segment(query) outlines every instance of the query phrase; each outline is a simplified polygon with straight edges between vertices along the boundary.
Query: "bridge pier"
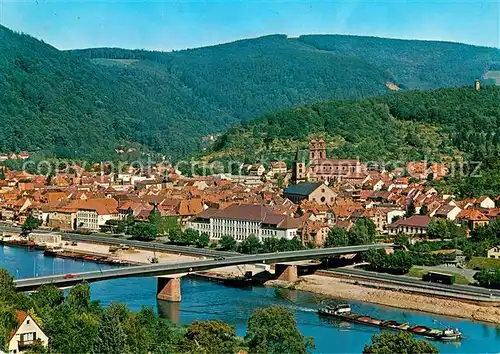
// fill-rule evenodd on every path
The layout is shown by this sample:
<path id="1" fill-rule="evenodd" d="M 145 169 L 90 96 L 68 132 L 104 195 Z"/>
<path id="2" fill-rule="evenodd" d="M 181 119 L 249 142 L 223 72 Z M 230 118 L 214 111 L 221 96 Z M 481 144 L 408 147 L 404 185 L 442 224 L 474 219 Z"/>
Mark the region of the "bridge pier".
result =
<path id="1" fill-rule="evenodd" d="M 174 302 L 181 302 L 181 294 L 180 279 L 182 278 L 178 277 L 157 277 L 157 299 L 160 300 Z"/>
<path id="2" fill-rule="evenodd" d="M 297 265 L 293 264 L 285 263 L 279 263 L 275 264 L 275 274 L 278 280 L 293 282 L 297 281 L 298 278 Z"/>

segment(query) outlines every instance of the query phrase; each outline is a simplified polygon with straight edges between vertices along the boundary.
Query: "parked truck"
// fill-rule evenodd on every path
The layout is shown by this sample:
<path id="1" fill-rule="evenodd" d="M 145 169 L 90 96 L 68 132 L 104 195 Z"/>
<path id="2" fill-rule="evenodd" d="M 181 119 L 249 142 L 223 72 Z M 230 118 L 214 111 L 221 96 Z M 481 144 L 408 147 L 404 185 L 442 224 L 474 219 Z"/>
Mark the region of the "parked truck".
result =
<path id="1" fill-rule="evenodd" d="M 455 275 L 431 271 L 428 272 L 422 276 L 422 280 L 430 282 L 441 283 L 450 285 L 454 284 L 455 280 Z"/>

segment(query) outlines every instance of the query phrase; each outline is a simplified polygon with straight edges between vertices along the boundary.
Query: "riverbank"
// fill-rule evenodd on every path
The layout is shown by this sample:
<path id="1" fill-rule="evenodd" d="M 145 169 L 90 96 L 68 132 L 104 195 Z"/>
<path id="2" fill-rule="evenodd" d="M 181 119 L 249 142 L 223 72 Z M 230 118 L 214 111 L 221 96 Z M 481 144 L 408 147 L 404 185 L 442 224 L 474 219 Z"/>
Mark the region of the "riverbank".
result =
<path id="1" fill-rule="evenodd" d="M 411 310 L 467 319 L 472 320 L 500 324 L 500 308 L 492 306 L 484 306 L 453 300 L 387 290 L 370 288 L 345 282 L 337 278 L 327 277 L 316 275 L 301 276 L 298 281 L 294 283 L 272 280 L 265 283 L 266 286 L 283 287 L 319 294 L 344 300 L 352 300 Z"/>

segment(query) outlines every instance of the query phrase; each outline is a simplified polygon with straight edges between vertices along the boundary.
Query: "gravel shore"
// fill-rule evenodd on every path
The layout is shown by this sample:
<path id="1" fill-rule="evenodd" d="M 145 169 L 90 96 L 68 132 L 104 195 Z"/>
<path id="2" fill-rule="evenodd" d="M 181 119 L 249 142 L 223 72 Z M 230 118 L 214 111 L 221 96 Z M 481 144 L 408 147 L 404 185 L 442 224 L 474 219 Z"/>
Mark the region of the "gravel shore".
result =
<path id="1" fill-rule="evenodd" d="M 306 291 L 346 300 L 353 300 L 378 304 L 388 306 L 449 316 L 464 318 L 472 320 L 495 323 L 500 323 L 500 308 L 489 306 L 483 306 L 459 301 L 393 291 L 381 289 L 374 289 L 344 282 L 336 278 L 327 277 L 316 275 L 303 276 L 296 283 L 290 283 L 279 281 L 269 281 L 265 285 L 281 287 L 292 287 L 297 290 Z"/>

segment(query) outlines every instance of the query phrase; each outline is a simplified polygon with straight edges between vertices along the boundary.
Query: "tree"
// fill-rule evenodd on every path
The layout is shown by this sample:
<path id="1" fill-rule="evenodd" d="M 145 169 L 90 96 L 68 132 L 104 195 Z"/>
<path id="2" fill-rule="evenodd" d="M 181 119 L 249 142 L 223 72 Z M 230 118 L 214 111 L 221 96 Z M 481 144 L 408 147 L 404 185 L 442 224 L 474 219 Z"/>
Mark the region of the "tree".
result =
<path id="1" fill-rule="evenodd" d="M 37 313 L 41 315 L 47 314 L 54 310 L 58 306 L 63 303 L 64 299 L 64 295 L 62 291 L 56 287 L 52 285 L 43 285 L 35 291 L 30 297 L 35 307 Z"/>
<path id="2" fill-rule="evenodd" d="M 500 269 L 496 269 L 492 270 L 483 269 L 475 274 L 474 273 L 474 278 L 481 287 L 483 287 L 495 289 L 500 289 Z"/>
<path id="3" fill-rule="evenodd" d="M 453 221 L 448 219 L 442 219 L 432 219 L 429 224 L 427 232 L 427 236 L 431 238 L 441 238 L 442 240 L 451 239 L 462 238 L 466 237 L 467 232 L 465 227 L 458 225 Z"/>
<path id="4" fill-rule="evenodd" d="M 335 247 L 348 246 L 349 244 L 349 235 L 347 231 L 345 229 L 337 227 L 335 227 L 329 230 L 327 238 L 326 238 L 324 247 Z"/>
<path id="5" fill-rule="evenodd" d="M 309 349 L 314 349 L 314 345 L 312 339 L 304 337 L 298 329 L 293 313 L 279 306 L 271 306 L 271 307 L 255 310 L 249 319 L 247 325 L 247 332 L 245 339 L 249 348 L 249 354 L 304 354 L 309 352 Z"/>
<path id="6" fill-rule="evenodd" d="M 407 273 L 412 266 L 414 261 L 410 253 L 400 250 L 395 251 L 394 253 L 389 255 L 382 249 L 378 249 L 376 250 L 372 249 L 363 253 L 363 259 L 370 264 L 369 268 L 373 270 L 380 271 L 386 271 L 386 272 L 402 274 Z"/>
<path id="7" fill-rule="evenodd" d="M 406 218 L 410 217 L 414 215 L 416 210 L 415 205 L 413 200 L 411 200 L 407 207 L 405 215 Z"/>
<path id="8" fill-rule="evenodd" d="M 8 352 L 8 344 L 12 331 L 16 328 L 18 324 L 16 318 L 15 312 L 15 308 L 11 305 L 5 303 L 0 300 L 0 350 Z"/>
<path id="9" fill-rule="evenodd" d="M 178 353 L 174 348 L 178 343 L 181 337 L 184 333 L 184 329 L 176 327 L 168 321 L 165 321 L 157 315 L 151 307 L 144 307 L 137 313 L 129 313 L 128 318 L 122 323 L 122 327 L 127 337 L 127 345 L 129 353 L 146 354 L 152 353 L 159 354 L 163 354 Z"/>
<path id="10" fill-rule="evenodd" d="M 281 251 L 281 246 L 278 239 L 274 237 L 270 237 L 265 239 L 262 245 L 262 251 L 265 253 L 272 253 L 276 252 Z"/>
<path id="11" fill-rule="evenodd" d="M 77 285 L 70 289 L 69 293 L 65 300 L 65 301 L 72 309 L 83 312 L 89 310 L 91 305 L 90 292 L 90 286 L 86 281 Z"/>
<path id="12" fill-rule="evenodd" d="M 0 268 L 0 300 L 5 300 L 3 301 L 8 302 L 12 300 L 12 296 L 16 293 L 16 290 L 13 277 L 9 274 L 7 270 Z"/>
<path id="13" fill-rule="evenodd" d="M 404 246 L 408 246 L 410 245 L 410 241 L 409 236 L 403 233 L 398 233 L 394 239 L 394 243 L 397 245 Z"/>
<path id="14" fill-rule="evenodd" d="M 197 242 L 197 246 L 201 248 L 204 248 L 208 246 L 210 241 L 209 235 L 207 233 L 203 232 L 199 235 Z"/>
<path id="15" fill-rule="evenodd" d="M 350 245 L 355 245 L 370 244 L 375 242 L 376 232 L 376 228 L 374 224 L 370 219 L 364 218 L 360 218 L 349 231 L 349 235 Z"/>
<path id="16" fill-rule="evenodd" d="M 200 236 L 200 232 L 194 229 L 190 228 L 189 228 L 185 230 L 183 234 L 183 243 L 188 244 L 196 244 L 198 241 Z"/>
<path id="17" fill-rule="evenodd" d="M 22 233 L 26 235 L 38 227 L 42 224 L 41 220 L 40 220 L 36 218 L 31 215 L 29 215 L 24 223 L 23 222 L 22 229 Z"/>
<path id="18" fill-rule="evenodd" d="M 258 253 L 261 247 L 261 244 L 258 238 L 254 235 L 250 235 L 248 238 L 241 243 L 239 248 L 241 253 L 248 254 L 254 254 Z"/>
<path id="19" fill-rule="evenodd" d="M 227 251 L 235 251 L 237 247 L 237 243 L 235 239 L 231 236 L 227 235 L 223 235 L 225 236 L 222 236 L 219 242 L 219 244 L 222 250 Z"/>
<path id="20" fill-rule="evenodd" d="M 98 335 L 94 342 L 93 353 L 98 354 L 121 354 L 125 352 L 126 336 L 124 332 L 118 315 L 113 315 L 106 310 L 101 316 L 98 329 Z"/>
<path id="21" fill-rule="evenodd" d="M 417 340 L 408 332 L 401 331 L 397 333 L 387 332 L 380 333 L 382 334 L 372 336 L 372 343 L 365 345 L 362 354 L 390 354 L 394 353 L 409 354 L 439 354 L 438 350 L 434 345 L 423 340 Z"/>
<path id="22" fill-rule="evenodd" d="M 284 178 L 281 174 L 279 177 L 278 175 L 277 181 L 277 185 L 279 189 L 283 189 L 284 185 Z"/>
<path id="23" fill-rule="evenodd" d="M 181 227 L 178 220 L 177 216 L 162 216 L 158 213 L 151 213 L 148 218 L 150 223 L 154 224 L 157 230 L 157 233 L 161 235 L 170 235 L 171 232 L 181 231 Z"/>
<path id="24" fill-rule="evenodd" d="M 218 320 L 213 321 L 194 321 L 187 329 L 187 331 L 181 339 L 179 343 L 179 353 L 194 354 L 210 354 L 214 353 L 225 354 L 233 354 L 237 352 L 239 343 L 235 332 L 235 328 Z"/>
<path id="25" fill-rule="evenodd" d="M 427 205 L 423 205 L 420 209 L 419 211 L 419 215 L 426 215 L 429 211 Z"/>
<path id="26" fill-rule="evenodd" d="M 50 339 L 50 347 L 52 352 L 59 353 L 81 353 L 83 347 L 89 353 L 94 347 L 94 343 L 98 335 L 99 321 L 99 317 L 96 313 L 95 309 L 76 307 L 74 302 L 65 301 L 63 304 L 55 308 L 51 315 L 44 318 L 44 331 Z"/>
<path id="27" fill-rule="evenodd" d="M 134 237 L 131 238 L 138 240 L 145 241 L 151 241 L 156 239 L 157 234 L 157 230 L 155 225 L 151 223 L 137 222 L 132 226 L 130 230 L 130 234 Z"/>

